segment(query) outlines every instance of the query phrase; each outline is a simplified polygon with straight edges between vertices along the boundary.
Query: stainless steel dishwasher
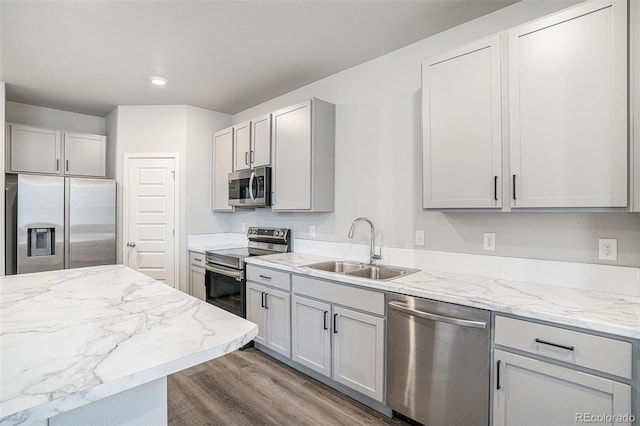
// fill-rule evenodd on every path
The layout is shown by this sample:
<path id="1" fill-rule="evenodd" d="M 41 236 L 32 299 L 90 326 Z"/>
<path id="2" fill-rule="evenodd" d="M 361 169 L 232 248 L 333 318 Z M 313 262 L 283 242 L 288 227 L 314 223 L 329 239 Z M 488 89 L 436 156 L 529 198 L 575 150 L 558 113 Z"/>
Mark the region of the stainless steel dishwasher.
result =
<path id="1" fill-rule="evenodd" d="M 463 425 L 488 425 L 489 420 L 490 368 L 490 311 L 392 293 L 387 293 L 387 312 L 388 318 L 387 341 L 387 405 L 395 412 L 428 426 Z"/>

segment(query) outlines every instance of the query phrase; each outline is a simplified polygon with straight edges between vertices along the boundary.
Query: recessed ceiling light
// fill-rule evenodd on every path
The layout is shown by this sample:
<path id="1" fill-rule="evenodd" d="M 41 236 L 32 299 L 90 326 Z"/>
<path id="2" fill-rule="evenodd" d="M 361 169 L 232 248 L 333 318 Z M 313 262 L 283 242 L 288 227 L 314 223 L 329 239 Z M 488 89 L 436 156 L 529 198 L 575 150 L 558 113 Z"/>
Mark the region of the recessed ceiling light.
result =
<path id="1" fill-rule="evenodd" d="M 159 76 L 152 76 L 151 75 L 150 80 L 153 84 L 158 86 L 162 86 L 166 85 L 168 81 L 166 78 Z"/>

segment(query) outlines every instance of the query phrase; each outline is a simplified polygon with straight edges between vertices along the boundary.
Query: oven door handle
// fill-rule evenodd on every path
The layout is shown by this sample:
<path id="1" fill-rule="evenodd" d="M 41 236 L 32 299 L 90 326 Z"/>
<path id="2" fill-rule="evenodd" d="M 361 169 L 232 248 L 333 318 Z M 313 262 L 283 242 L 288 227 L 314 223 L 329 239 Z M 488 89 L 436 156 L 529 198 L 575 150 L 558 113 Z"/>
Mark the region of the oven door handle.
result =
<path id="1" fill-rule="evenodd" d="M 243 271 L 239 270 L 230 270 L 217 267 L 210 265 L 205 265 L 205 269 L 208 271 L 220 274 L 225 276 L 234 278 L 240 282 L 243 278 Z"/>
<path id="2" fill-rule="evenodd" d="M 253 182 L 256 176 L 255 172 L 252 171 L 251 175 L 249 179 L 249 195 L 251 199 L 252 203 L 256 204 L 255 203 L 255 198 L 253 194 Z"/>

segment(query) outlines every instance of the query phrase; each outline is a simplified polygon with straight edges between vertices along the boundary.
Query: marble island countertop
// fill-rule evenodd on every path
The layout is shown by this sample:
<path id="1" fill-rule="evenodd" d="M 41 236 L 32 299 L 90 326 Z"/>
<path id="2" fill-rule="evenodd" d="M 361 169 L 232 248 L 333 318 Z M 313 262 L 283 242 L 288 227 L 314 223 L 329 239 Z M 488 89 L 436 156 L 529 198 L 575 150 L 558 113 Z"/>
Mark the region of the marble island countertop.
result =
<path id="1" fill-rule="evenodd" d="M 247 263 L 320 278 L 329 279 L 378 290 L 394 292 L 469 306 L 577 327 L 636 339 L 640 339 L 640 297 L 515 281 L 449 273 L 422 271 L 389 281 L 379 281 L 313 269 L 306 266 L 314 263 L 337 259 L 328 257 L 294 253 L 280 254 L 246 258 Z"/>
<path id="2" fill-rule="evenodd" d="M 5 277 L 0 278 L 1 327 L 0 332 L 0 424 L 28 423 L 45 419 L 190 367 L 237 349 L 252 340 L 257 333 L 257 325 L 185 294 L 122 265 L 103 266 Z"/>

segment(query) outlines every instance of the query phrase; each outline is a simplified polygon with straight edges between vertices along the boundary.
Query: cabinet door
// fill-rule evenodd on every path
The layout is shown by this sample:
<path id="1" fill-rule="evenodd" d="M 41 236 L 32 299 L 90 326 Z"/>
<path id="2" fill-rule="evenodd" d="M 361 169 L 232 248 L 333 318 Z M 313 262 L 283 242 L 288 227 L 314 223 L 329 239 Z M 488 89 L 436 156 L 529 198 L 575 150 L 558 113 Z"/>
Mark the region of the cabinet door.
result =
<path id="1" fill-rule="evenodd" d="M 385 319 L 339 307 L 334 307 L 333 316 L 333 336 L 334 340 L 333 353 L 333 379 L 378 401 L 382 402 L 384 385 L 383 381 L 384 357 L 384 320 Z"/>
<path id="2" fill-rule="evenodd" d="M 270 165 L 271 161 L 271 115 L 269 115 L 256 119 L 251 122 L 251 144 L 250 159 L 253 167 L 266 166 Z"/>
<path id="3" fill-rule="evenodd" d="M 71 133 L 66 132 L 64 135 L 65 149 L 64 153 L 65 160 L 64 173 L 68 175 L 93 176 L 100 177 L 106 176 L 106 137 L 98 135 Z"/>
<path id="4" fill-rule="evenodd" d="M 11 125 L 10 154 L 10 170 L 16 172 L 46 173 L 53 174 L 60 174 L 61 170 L 61 132 L 53 130 L 43 129 L 35 127 L 16 125 Z"/>
<path id="5" fill-rule="evenodd" d="M 328 377 L 331 375 L 330 322 L 331 305 L 327 303 L 316 301 L 295 295 L 292 295 L 292 359 Z"/>
<path id="6" fill-rule="evenodd" d="M 274 196 L 272 210 L 309 210 L 311 206 L 311 101 L 307 101 L 272 113 L 274 160 L 273 178 Z"/>
<path id="7" fill-rule="evenodd" d="M 489 208 L 501 206 L 501 101 L 500 78 L 500 37 L 496 36 L 422 62 L 423 128 L 423 208 Z"/>
<path id="8" fill-rule="evenodd" d="M 191 266 L 190 269 L 190 294 L 195 297 L 206 302 L 205 274 L 205 270 L 197 267 Z"/>
<path id="9" fill-rule="evenodd" d="M 250 122 L 246 122 L 233 127 L 234 141 L 234 171 L 242 170 L 250 168 L 251 134 L 251 129 Z"/>
<path id="10" fill-rule="evenodd" d="M 272 289 L 267 289 L 267 294 L 265 298 L 265 309 L 267 313 L 267 346 L 271 349 L 287 357 L 291 357 L 291 337 L 290 332 L 291 328 L 290 311 L 291 313 L 290 302 L 290 294 L 280 291 Z"/>
<path id="11" fill-rule="evenodd" d="M 213 178 L 212 211 L 234 211 L 234 208 L 228 204 L 229 198 L 229 187 L 228 174 L 233 171 L 233 132 L 232 127 L 213 134 Z"/>
<path id="12" fill-rule="evenodd" d="M 266 292 L 266 288 L 262 286 L 247 282 L 246 287 L 246 310 L 247 320 L 256 323 L 258 326 L 258 334 L 254 339 L 255 342 L 267 346 L 267 311 L 264 307 L 264 303 Z"/>
<path id="13" fill-rule="evenodd" d="M 494 426 L 507 426 L 511 425 L 530 426 L 566 425 L 580 423 L 590 423 L 583 416 L 588 415 L 621 416 L 631 414 L 631 386 L 582 372 L 502 351 L 495 350 L 496 375 L 493 422 Z M 603 424 L 623 424 L 609 421 Z"/>
<path id="14" fill-rule="evenodd" d="M 623 207 L 627 205 L 627 108 L 626 37 L 627 31 L 626 2 L 612 1 L 592 2 L 520 27 L 510 33 L 509 46 L 510 73 L 511 193 L 513 207 Z"/>

